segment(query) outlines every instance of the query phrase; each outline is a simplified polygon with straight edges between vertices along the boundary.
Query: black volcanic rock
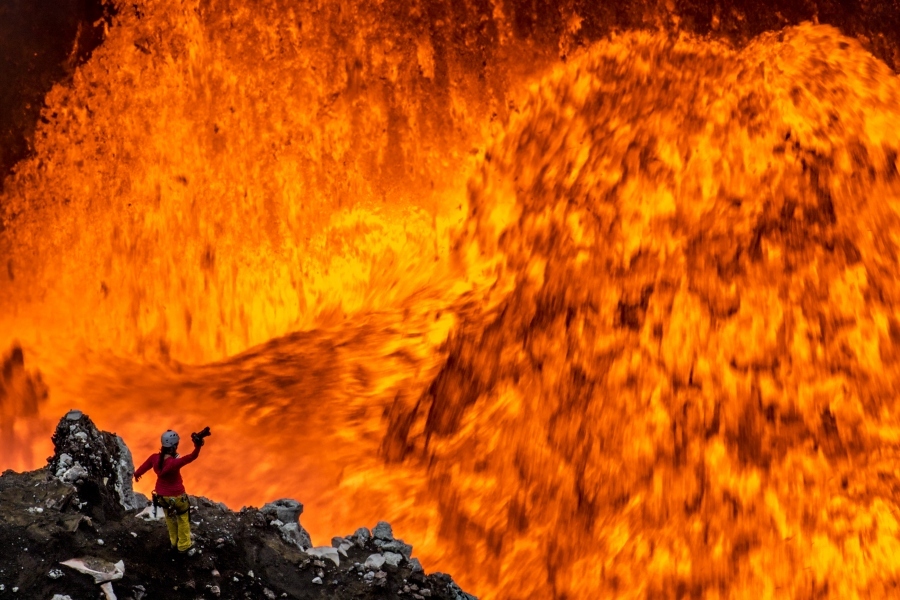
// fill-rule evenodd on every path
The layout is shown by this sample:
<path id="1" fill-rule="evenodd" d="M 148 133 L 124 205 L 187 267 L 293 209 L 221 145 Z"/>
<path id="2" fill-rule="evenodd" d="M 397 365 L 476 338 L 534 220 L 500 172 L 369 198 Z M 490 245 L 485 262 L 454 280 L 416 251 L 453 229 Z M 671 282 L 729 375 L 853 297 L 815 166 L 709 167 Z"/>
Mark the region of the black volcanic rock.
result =
<path id="1" fill-rule="evenodd" d="M 63 482 L 74 484 L 78 492 L 81 508 L 85 513 L 101 521 L 108 516 L 120 516 L 125 510 L 145 507 L 148 501 L 142 496 L 135 496 L 132 486 L 133 462 L 131 454 L 121 438 L 114 434 L 99 431 L 89 417 L 78 410 L 73 409 L 60 420 L 52 437 L 55 450 L 54 456 L 49 459 L 49 471 Z"/>
<path id="2" fill-rule="evenodd" d="M 371 536 L 347 535 L 340 545 L 339 564 L 317 554 L 315 549 L 304 552 L 297 540 L 307 533 L 297 524 L 297 535 L 286 535 L 282 529 L 302 513 L 302 505 L 286 498 L 259 509 L 246 507 L 237 512 L 203 497 L 190 497 L 192 530 L 198 553 L 190 558 L 171 554 L 162 511 L 154 519 L 152 506 L 142 506 L 146 499 L 130 490 L 131 456 L 120 437 L 98 430 L 88 416 L 72 410 L 59 423 L 53 437 L 56 450 L 47 467 L 27 473 L 3 472 L 0 482 L 0 597 L 51 598 L 57 594 L 76 600 L 93 600 L 103 595 L 92 577 L 59 563 L 75 558 L 98 564 L 124 563 L 124 576 L 111 582 L 116 596 L 123 600 L 222 598 L 368 599 L 385 598 L 435 598 L 439 600 L 472 600 L 445 574 L 424 575 L 416 559 L 406 558 L 383 570 L 367 570 L 364 565 L 370 555 L 382 553 Z M 319 553 L 335 555 L 336 548 L 321 548 Z"/>

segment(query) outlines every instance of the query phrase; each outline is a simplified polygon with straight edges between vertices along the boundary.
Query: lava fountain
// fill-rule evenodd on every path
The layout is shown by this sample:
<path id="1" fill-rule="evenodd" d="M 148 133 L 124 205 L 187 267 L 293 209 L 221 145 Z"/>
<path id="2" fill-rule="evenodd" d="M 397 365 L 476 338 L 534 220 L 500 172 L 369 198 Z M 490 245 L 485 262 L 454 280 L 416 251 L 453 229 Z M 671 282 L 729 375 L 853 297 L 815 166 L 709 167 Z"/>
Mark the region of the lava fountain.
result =
<path id="1" fill-rule="evenodd" d="M 687 35 L 636 33 L 611 37 L 531 74 L 448 82 L 464 70 L 415 26 L 404 44 L 387 44 L 364 4 L 271 3 L 140 2 L 121 7 L 106 41 L 67 85 L 52 89 L 32 155 L 5 184 L 1 241 L 8 276 L 0 279 L 0 344 L 22 344 L 6 359 L 1 399 L 3 467 L 37 468 L 47 446 L 42 422 L 75 404 L 124 437 L 137 455 L 154 451 L 159 430 L 214 428 L 204 464 L 190 473 L 189 490 L 239 506 L 287 495 L 305 502 L 304 524 L 316 539 L 386 518 L 431 569 L 443 569 L 484 598 L 886 596 L 898 584 L 895 453 L 900 436 L 894 401 L 900 337 L 895 305 L 898 246 L 900 80 L 855 41 L 828 27 L 806 25 L 761 36 L 742 49 Z M 401 22 L 427 23 L 414 4 Z"/>

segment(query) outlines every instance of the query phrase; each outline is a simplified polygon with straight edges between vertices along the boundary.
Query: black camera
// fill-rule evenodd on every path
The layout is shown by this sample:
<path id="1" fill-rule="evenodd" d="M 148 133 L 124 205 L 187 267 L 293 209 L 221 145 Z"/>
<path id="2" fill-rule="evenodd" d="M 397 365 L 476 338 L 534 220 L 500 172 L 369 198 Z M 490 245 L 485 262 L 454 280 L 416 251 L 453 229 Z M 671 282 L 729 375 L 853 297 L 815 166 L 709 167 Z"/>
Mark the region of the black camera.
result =
<path id="1" fill-rule="evenodd" d="M 194 444 L 201 447 L 204 443 L 204 439 L 212 434 L 209 427 L 209 425 L 199 432 L 195 432 L 191 434 L 191 438 Z"/>

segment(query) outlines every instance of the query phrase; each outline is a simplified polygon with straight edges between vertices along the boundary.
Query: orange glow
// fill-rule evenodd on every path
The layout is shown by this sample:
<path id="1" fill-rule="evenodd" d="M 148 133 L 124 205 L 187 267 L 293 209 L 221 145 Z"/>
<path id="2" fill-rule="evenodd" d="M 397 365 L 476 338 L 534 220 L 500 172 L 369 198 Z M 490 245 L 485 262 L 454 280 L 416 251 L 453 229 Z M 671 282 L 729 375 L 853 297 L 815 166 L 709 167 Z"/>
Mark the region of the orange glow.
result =
<path id="1" fill-rule="evenodd" d="M 201 459 L 184 472 L 188 491 L 239 507 L 290 495 L 306 504 L 302 521 L 317 543 L 385 518 L 427 568 L 451 573 L 463 588 L 485 599 L 639 597 L 679 593 L 716 597 L 883 596 L 898 579 L 893 450 L 900 437 L 894 402 L 900 329 L 893 300 L 898 252 L 900 81 L 889 69 L 831 28 L 808 25 L 759 38 L 741 52 L 708 40 L 637 32 L 612 38 L 552 66 L 537 61 L 493 79 L 443 53 L 414 4 L 394 23 L 380 24 L 365 3 L 229 2 L 144 2 L 123 7 L 106 41 L 68 85 L 51 91 L 32 157 L 19 165 L 1 200 L 9 277 L 0 277 L 0 349 L 21 342 L 26 366 L 4 393 L 1 468 L 36 468 L 49 453 L 52 421 L 74 406 L 125 438 L 139 462 L 156 448 L 162 430 L 214 430 Z M 40 371 L 50 396 L 22 392 Z M 151 477 L 136 487 L 149 494 Z"/>

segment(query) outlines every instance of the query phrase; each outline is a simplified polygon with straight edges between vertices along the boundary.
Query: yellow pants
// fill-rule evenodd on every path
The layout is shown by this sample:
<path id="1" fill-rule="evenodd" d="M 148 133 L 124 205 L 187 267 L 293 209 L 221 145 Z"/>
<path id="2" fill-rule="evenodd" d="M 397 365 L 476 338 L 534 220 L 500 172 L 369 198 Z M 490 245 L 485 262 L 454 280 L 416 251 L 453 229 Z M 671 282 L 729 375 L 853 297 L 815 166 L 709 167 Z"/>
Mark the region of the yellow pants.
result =
<path id="1" fill-rule="evenodd" d="M 171 546 L 182 552 L 187 551 L 192 545 L 190 527 L 189 504 L 188 498 L 185 493 L 184 495 L 173 497 L 166 497 L 160 496 L 159 501 L 165 512 L 166 516 L 166 520 Z"/>

